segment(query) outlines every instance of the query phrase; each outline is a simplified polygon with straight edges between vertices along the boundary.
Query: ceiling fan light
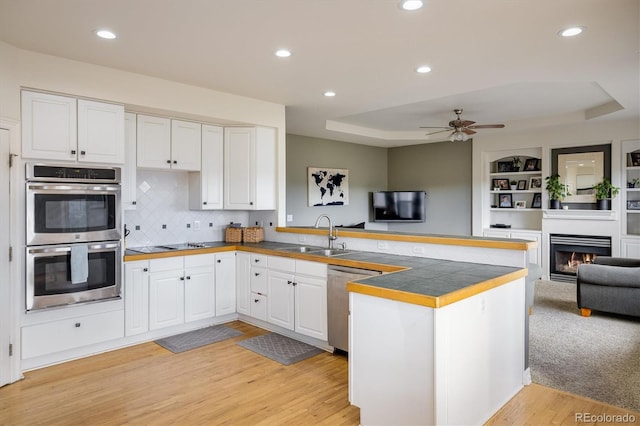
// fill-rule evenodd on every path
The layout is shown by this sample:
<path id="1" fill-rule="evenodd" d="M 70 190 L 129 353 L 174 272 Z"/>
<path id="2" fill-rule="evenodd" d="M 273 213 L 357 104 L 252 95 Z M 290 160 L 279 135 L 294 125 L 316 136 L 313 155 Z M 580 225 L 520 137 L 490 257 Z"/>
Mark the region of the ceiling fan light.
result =
<path id="1" fill-rule="evenodd" d="M 580 27 L 576 26 L 574 27 L 570 27 L 563 29 L 558 32 L 558 36 L 559 35 L 563 37 L 572 37 L 580 34 L 584 31 L 584 27 Z"/>
<path id="2" fill-rule="evenodd" d="M 455 130 L 457 131 L 452 132 L 449 138 L 450 141 L 454 142 L 467 141 L 468 139 L 468 135 L 460 130 Z"/>
<path id="3" fill-rule="evenodd" d="M 421 0 L 402 0 L 399 5 L 399 6 L 402 10 L 409 11 L 414 11 L 420 9 L 423 5 L 423 1 Z"/>

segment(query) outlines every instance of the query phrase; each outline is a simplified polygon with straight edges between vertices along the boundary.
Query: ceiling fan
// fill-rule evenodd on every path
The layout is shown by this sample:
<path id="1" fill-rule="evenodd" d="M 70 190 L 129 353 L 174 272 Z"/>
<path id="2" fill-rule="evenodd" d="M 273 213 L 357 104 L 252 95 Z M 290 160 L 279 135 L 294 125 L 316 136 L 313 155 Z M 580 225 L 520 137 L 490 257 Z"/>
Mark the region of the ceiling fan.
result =
<path id="1" fill-rule="evenodd" d="M 474 129 L 500 128 L 504 128 L 505 124 L 485 124 L 483 125 L 477 124 L 473 121 L 463 120 L 460 117 L 463 111 L 461 107 L 452 111 L 458 116 L 455 120 L 450 121 L 448 126 L 424 126 L 420 128 L 429 129 L 445 129 L 429 133 L 427 135 L 431 135 L 444 132 L 452 131 L 449 140 L 454 141 L 466 141 L 470 135 L 477 133 Z"/>

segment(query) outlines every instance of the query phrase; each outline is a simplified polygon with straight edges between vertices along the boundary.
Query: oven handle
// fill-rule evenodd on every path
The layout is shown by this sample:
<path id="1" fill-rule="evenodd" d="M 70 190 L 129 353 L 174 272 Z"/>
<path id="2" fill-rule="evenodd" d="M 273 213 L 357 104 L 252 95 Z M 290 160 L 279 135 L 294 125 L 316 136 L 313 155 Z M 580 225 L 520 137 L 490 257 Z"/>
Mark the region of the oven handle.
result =
<path id="1" fill-rule="evenodd" d="M 40 246 L 28 247 L 28 253 L 31 254 L 54 253 L 58 253 L 71 252 L 71 247 L 76 244 L 64 244 L 60 245 Z M 120 242 L 118 240 L 117 242 L 97 243 L 89 243 L 88 246 L 89 251 L 96 251 L 107 250 L 117 248 L 120 246 Z"/>
<path id="2" fill-rule="evenodd" d="M 120 185 L 103 185 L 81 184 L 68 184 L 64 185 L 56 184 L 50 184 L 28 183 L 26 188 L 29 190 L 37 190 L 60 191 L 90 191 L 115 192 L 120 191 Z"/>

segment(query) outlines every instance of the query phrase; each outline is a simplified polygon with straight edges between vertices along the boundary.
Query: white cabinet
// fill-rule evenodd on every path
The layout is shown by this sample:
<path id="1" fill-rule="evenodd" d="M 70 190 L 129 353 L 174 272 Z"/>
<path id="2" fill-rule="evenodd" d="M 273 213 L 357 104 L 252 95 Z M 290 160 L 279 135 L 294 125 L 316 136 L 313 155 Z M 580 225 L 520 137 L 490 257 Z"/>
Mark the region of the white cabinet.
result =
<path id="1" fill-rule="evenodd" d="M 171 120 L 171 168 L 179 170 L 199 171 L 201 167 L 201 124 L 197 123 L 177 120 Z"/>
<path id="2" fill-rule="evenodd" d="M 103 313 L 81 316 L 22 327 L 21 341 L 22 345 L 22 358 L 27 359 L 112 340 L 124 337 L 124 311 L 120 309 Z"/>
<path id="3" fill-rule="evenodd" d="M 267 280 L 268 276 L 267 267 L 267 256 L 258 254 L 251 254 L 250 259 L 250 284 L 249 282 L 250 298 L 250 316 L 267 322 L 267 312 L 268 308 L 267 304 L 268 298 L 268 285 Z"/>
<path id="4" fill-rule="evenodd" d="M 125 155 L 124 128 L 124 107 L 120 105 L 86 100 L 71 97 L 42 93 L 22 91 L 22 157 L 27 158 L 117 164 L 123 163 Z"/>
<path id="5" fill-rule="evenodd" d="M 236 264 L 234 252 L 227 252 L 223 253 L 219 253 L 215 255 L 215 314 L 219 316 L 222 315 L 231 314 L 236 312 Z"/>
<path id="6" fill-rule="evenodd" d="M 235 127 L 225 128 L 224 141 L 224 208 L 232 210 L 272 210 L 276 208 L 277 179 L 276 174 L 276 136 L 275 129 L 259 127 Z"/>
<path id="7" fill-rule="evenodd" d="M 125 335 L 128 336 L 144 333 L 149 330 L 149 261 L 125 262 L 125 283 L 124 287 L 125 317 Z"/>
<path id="8" fill-rule="evenodd" d="M 327 341 L 327 311 L 326 300 L 327 296 L 326 265 L 318 262 L 312 262 L 269 256 L 268 261 L 269 266 L 267 284 L 267 321 L 274 324 L 323 341 Z"/>
<path id="9" fill-rule="evenodd" d="M 184 274 L 182 268 L 156 271 L 159 262 L 168 259 L 151 259 L 151 270 L 149 288 L 149 329 L 153 330 L 184 323 Z M 177 258 L 181 263 L 183 258 Z"/>
<path id="10" fill-rule="evenodd" d="M 628 140 L 622 142 L 622 149 L 623 183 L 624 187 L 621 189 L 623 214 L 622 217 L 622 231 L 624 235 L 640 237 L 640 140 Z"/>
<path id="11" fill-rule="evenodd" d="M 201 124 L 160 117 L 143 115 L 138 115 L 137 126 L 137 166 L 143 168 L 170 169 L 194 171 L 200 171 L 201 143 Z"/>
<path id="12" fill-rule="evenodd" d="M 161 117 L 142 115 L 140 113 L 137 117 L 137 166 L 143 168 L 156 168 L 167 169 L 171 168 L 171 123 L 170 119 Z"/>
<path id="13" fill-rule="evenodd" d="M 621 238 L 621 256 L 628 258 L 636 258 L 640 259 L 640 238 L 636 237 L 631 237 L 627 238 Z"/>
<path id="14" fill-rule="evenodd" d="M 201 165 L 200 172 L 193 172 L 189 174 L 189 208 L 193 210 L 211 210 L 223 208 L 223 154 L 224 150 L 223 139 L 223 128 L 209 125 L 202 125 L 201 158 Z"/>
<path id="15" fill-rule="evenodd" d="M 250 286 L 251 272 L 250 253 L 238 252 L 236 254 L 236 310 L 239 314 L 250 315 L 250 301 L 251 291 Z"/>
<path id="16" fill-rule="evenodd" d="M 541 231 L 519 230 L 512 230 L 506 229 L 492 228 L 483 230 L 483 236 L 488 237 L 500 238 L 517 239 L 528 240 L 537 242 L 537 246 L 535 249 L 531 249 L 528 253 L 529 257 L 528 261 L 531 263 L 542 265 L 541 247 L 542 243 L 542 235 Z"/>
<path id="17" fill-rule="evenodd" d="M 124 121 L 125 123 L 125 159 L 124 164 L 121 170 L 121 205 L 124 210 L 134 210 L 136 207 L 137 187 L 136 156 L 136 123 L 137 119 L 136 114 L 130 113 L 125 113 Z"/>
<path id="18" fill-rule="evenodd" d="M 214 254 L 191 255 L 184 257 L 184 275 L 185 297 L 184 320 L 187 322 L 214 317 L 215 315 L 216 294 L 215 296 Z"/>
<path id="19" fill-rule="evenodd" d="M 114 163 L 119 164 L 125 162 L 124 115 L 124 106 L 80 99 L 77 104 L 78 110 L 78 133 L 77 152 L 79 161 L 102 163 Z"/>

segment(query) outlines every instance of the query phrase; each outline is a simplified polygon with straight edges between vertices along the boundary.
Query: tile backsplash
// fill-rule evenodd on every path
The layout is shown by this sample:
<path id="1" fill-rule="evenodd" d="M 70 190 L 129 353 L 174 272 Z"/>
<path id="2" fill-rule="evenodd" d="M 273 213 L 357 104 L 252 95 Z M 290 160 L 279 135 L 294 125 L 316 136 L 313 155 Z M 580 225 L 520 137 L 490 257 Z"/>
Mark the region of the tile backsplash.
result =
<path id="1" fill-rule="evenodd" d="M 224 230 L 230 222 L 240 223 L 244 226 L 249 225 L 249 213 L 245 211 L 223 211 L 219 210 L 207 211 L 188 210 L 188 172 L 180 171 L 161 171 L 137 170 L 137 185 L 136 210 L 128 210 L 124 212 L 124 222 L 130 234 L 124 239 L 128 247 L 182 243 L 186 242 L 219 241 L 224 240 Z"/>

